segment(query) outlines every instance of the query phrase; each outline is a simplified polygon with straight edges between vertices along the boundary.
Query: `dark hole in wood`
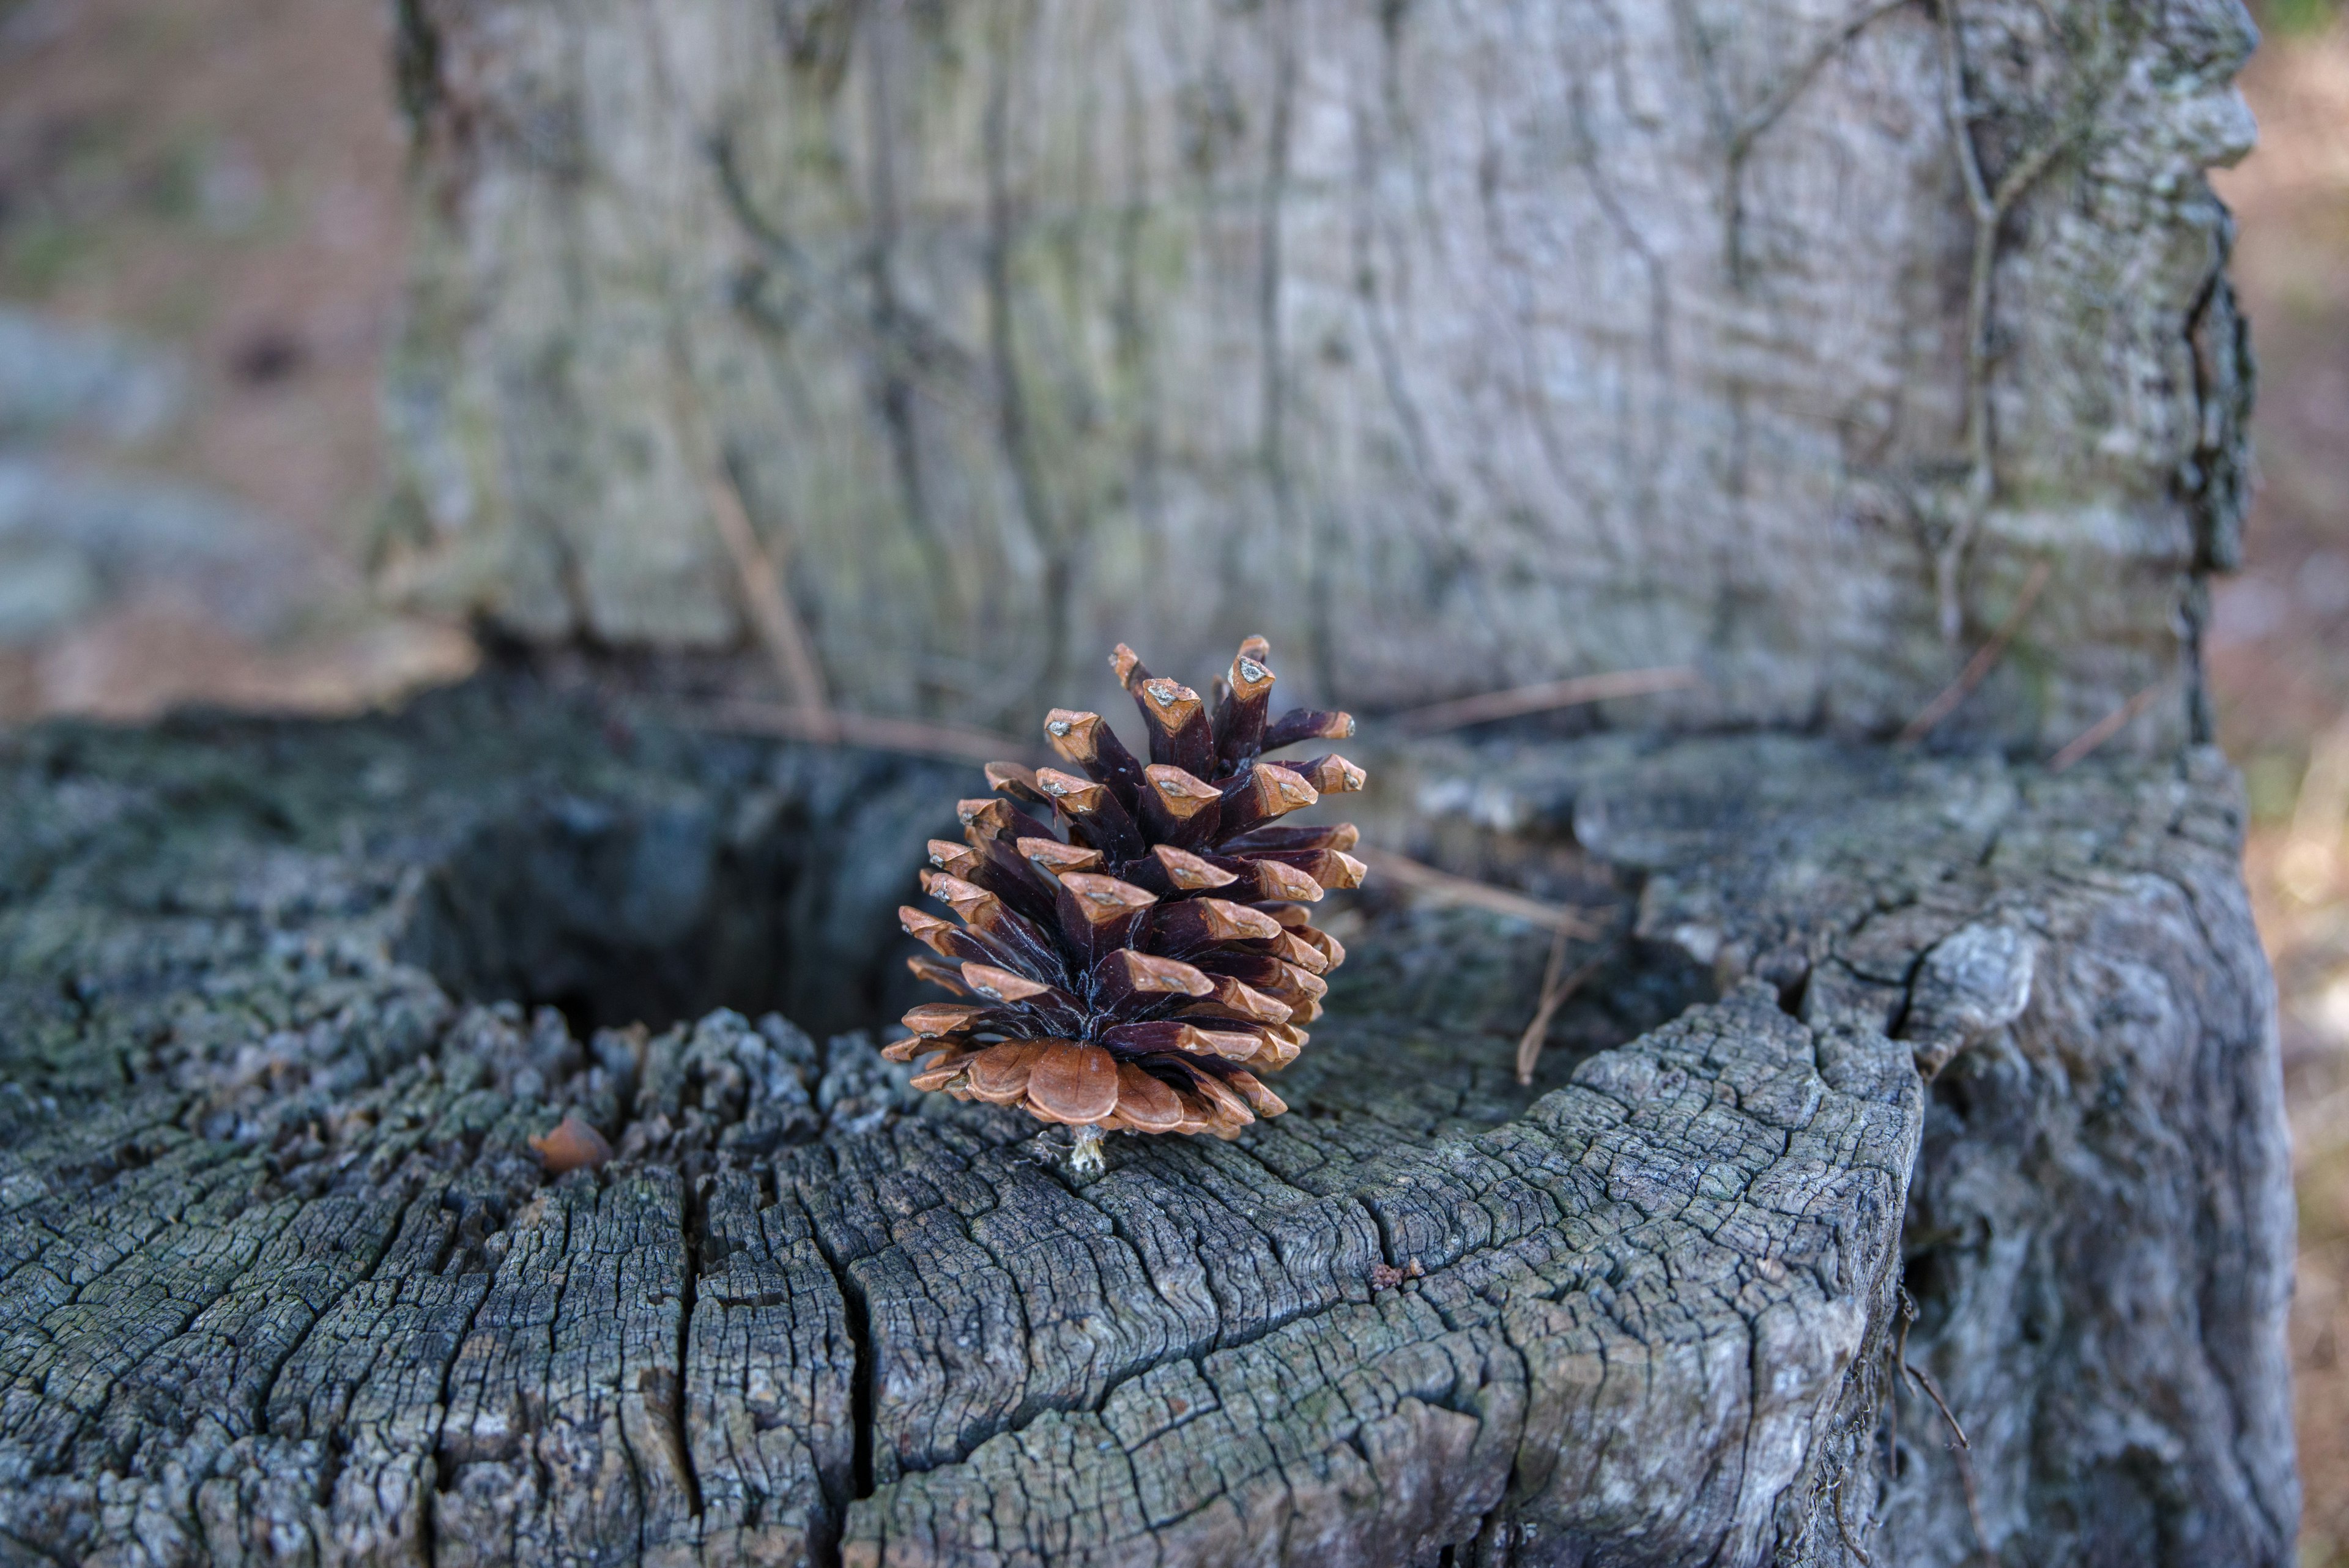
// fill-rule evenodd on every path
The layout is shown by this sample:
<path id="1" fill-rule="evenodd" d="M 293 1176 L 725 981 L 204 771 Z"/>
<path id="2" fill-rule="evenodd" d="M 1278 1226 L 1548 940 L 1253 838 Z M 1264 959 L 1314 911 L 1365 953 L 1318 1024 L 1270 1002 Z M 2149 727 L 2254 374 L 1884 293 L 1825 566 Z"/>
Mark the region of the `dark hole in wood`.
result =
<path id="1" fill-rule="evenodd" d="M 1538 1097 L 1564 1085 L 1579 1064 L 1719 996 L 1713 974 L 1678 949 L 1631 936 L 1639 881 L 1589 855 L 1559 831 L 1498 832 L 1450 816 L 1401 833 L 1403 849 L 1444 870 L 1584 912 L 1591 934 L 1569 940 L 1564 971 L 1583 976 L 1551 1020 L 1530 1085 L 1516 1081 L 1517 1044 L 1536 1014 L 1553 932 L 1477 908 L 1432 901 L 1374 877 L 1361 893 L 1335 898 L 1316 913 L 1349 945 L 1349 961 L 1331 977 L 1329 1019 L 1316 1029 L 1316 1045 L 1281 1076 L 1278 1089 L 1298 1113 L 1316 1117 L 1370 1116 L 1426 1137 L 1471 1133 L 1519 1116 Z"/>
<path id="2" fill-rule="evenodd" d="M 1316 1044 L 1278 1081 L 1278 1089 L 1298 1113 L 1319 1118 L 1370 1115 L 1427 1137 L 1470 1132 L 1514 1119 L 1540 1096 L 1564 1085 L 1580 1064 L 1718 996 L 1712 974 L 1673 948 L 1618 937 L 1570 947 L 1569 971 L 1594 958 L 1599 964 L 1554 1015 L 1531 1085 L 1516 1081 L 1517 1043 L 1535 1013 L 1550 942 L 1549 932 L 1473 909 L 1405 906 L 1399 900 L 1338 921 L 1350 960 L 1333 979 L 1328 1018 L 1315 1028 Z"/>
<path id="3" fill-rule="evenodd" d="M 464 1000 L 554 1006 L 581 1040 L 598 1028 L 642 1023 L 657 1030 L 728 1007 L 752 1017 L 778 1011 L 815 1035 L 884 1024 L 918 999 L 895 909 L 917 898 L 923 838 L 950 828 L 957 781 L 925 778 L 934 769 L 854 756 L 680 793 L 673 802 L 560 797 L 480 824 L 424 882 L 398 950 Z"/>

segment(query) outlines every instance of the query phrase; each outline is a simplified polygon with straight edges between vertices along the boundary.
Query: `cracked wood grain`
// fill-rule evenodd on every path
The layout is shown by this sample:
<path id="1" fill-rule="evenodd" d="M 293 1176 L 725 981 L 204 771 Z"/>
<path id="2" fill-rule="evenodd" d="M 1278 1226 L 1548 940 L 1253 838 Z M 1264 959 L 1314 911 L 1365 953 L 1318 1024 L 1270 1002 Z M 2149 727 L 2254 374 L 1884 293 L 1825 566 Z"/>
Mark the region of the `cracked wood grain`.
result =
<path id="1" fill-rule="evenodd" d="M 1970 1500 L 1927 1412 L 1891 1386 L 1901 1291 L 1921 1305 L 1906 1344 L 1969 1430 L 1983 1531 L 2008 1562 L 2058 1561 L 2095 1542 L 2147 1563 L 2286 1562 L 2294 1508 L 2279 1329 L 2291 1236 L 2264 977 L 2232 867 L 2240 812 L 2214 760 L 2039 772 L 1774 737 L 1536 746 L 1428 742 L 1389 758 L 1382 835 L 1557 902 L 1612 886 L 1638 905 L 1624 952 L 1562 1005 L 1533 1086 L 1516 1083 L 1512 1048 L 1549 933 L 1476 909 L 1362 903 L 1329 1017 L 1281 1089 L 1296 1109 L 1234 1142 L 1112 1140 L 1107 1174 L 1080 1186 L 1023 1118 L 914 1095 L 867 1040 L 723 1011 L 595 1029 L 474 989 L 575 984 L 581 944 L 604 967 L 652 971 L 743 940 L 694 910 L 748 898 L 729 866 L 755 866 L 804 917 L 733 914 L 838 993 L 870 972 L 816 938 L 886 912 L 952 775 L 935 765 L 637 728 L 621 743 L 593 708 L 490 680 L 388 719 L 33 732 L 0 758 L 0 1555 L 89 1563 L 1957 1563 L 1971 1548 Z M 548 1181 L 527 1140 L 569 1114 L 607 1135 L 614 1161 Z M 597 1006 L 664 1005 L 641 987 Z"/>

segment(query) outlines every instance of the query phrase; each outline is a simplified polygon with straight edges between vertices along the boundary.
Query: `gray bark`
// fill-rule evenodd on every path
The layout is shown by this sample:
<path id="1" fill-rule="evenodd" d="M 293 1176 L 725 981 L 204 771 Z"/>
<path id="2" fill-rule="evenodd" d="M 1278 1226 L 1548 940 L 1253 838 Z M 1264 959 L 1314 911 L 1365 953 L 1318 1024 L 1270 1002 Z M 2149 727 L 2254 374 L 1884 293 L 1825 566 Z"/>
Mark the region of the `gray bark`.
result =
<path id="1" fill-rule="evenodd" d="M 404 0 L 404 78 L 418 131 L 419 259 L 390 400 L 404 467 L 383 550 L 396 588 L 535 639 L 711 648 L 744 639 L 740 594 L 707 499 L 722 469 L 776 556 L 833 689 L 859 707 L 1026 726 L 1048 704 L 1107 701 L 1098 650 L 1123 638 L 1170 668 L 1207 668 L 1247 632 L 1272 633 L 1292 683 L 1370 711 L 1602 669 L 1691 661 L 1708 683 L 1641 710 L 1673 722 L 1755 721 L 1885 734 L 1909 719 L 2009 610 L 2039 557 L 2054 575 L 2015 650 L 1950 732 L 2052 748 L 2158 679 L 2178 684 L 2121 742 L 2150 754 L 2197 732 L 2202 574 L 2231 563 L 2240 513 L 2249 364 L 2222 269 L 2230 225 L 2200 172 L 2249 146 L 2251 119 L 2229 83 L 2252 36 L 2238 1 L 1592 0 L 1547 6 L 1313 0 L 1120 5 L 1066 0 L 928 5 L 842 0 Z"/>
<path id="2" fill-rule="evenodd" d="M 889 913 L 960 777 L 927 764 L 682 737 L 640 717 L 478 685 L 394 718 L 319 726 L 184 722 L 156 732 L 38 730 L 0 757 L 0 1559 L 105 1563 L 1958 1563 L 1977 1549 L 1955 1456 L 1898 1354 L 1932 1376 L 1968 1430 L 1982 1530 L 2008 1564 L 2286 1563 L 2296 1514 L 2281 1333 L 2292 1236 L 2269 991 L 2233 867 L 2240 808 L 2217 760 L 2038 770 L 1899 756 L 1785 737 L 1422 750 L 1387 759 L 1371 817 L 1385 838 L 1551 897 L 1619 901 L 1622 941 L 1559 1020 L 1533 1089 L 1508 1075 L 1547 938 L 1478 913 L 1361 903 L 1332 1013 L 1280 1087 L 1296 1109 L 1232 1143 L 1112 1138 L 1107 1174 L 1075 1183 L 1030 1122 L 910 1094 L 864 1039 L 702 1008 L 792 1002 L 824 1028 L 881 1013 Z M 525 1142 L 568 1111 L 610 1137 L 614 1162 L 549 1181 Z"/>

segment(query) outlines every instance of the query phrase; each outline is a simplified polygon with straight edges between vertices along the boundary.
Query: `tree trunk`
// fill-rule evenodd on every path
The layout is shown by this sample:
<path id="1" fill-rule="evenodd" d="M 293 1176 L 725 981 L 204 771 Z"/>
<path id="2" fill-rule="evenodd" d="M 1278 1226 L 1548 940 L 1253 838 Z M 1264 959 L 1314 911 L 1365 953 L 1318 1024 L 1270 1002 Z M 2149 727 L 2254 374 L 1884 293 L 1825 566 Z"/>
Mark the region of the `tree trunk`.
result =
<path id="1" fill-rule="evenodd" d="M 1651 710 L 1663 719 L 1897 730 L 2015 607 L 2036 562 L 2052 574 L 2012 653 L 1948 732 L 2052 749 L 2146 687 L 2171 682 L 2121 742 L 2154 753 L 2202 732 L 2194 648 L 2206 570 L 2231 564 L 2241 508 L 2247 360 L 2222 267 L 2230 225 L 2200 172 L 2249 146 L 2251 120 L 2229 83 L 2252 36 L 2237 0 L 1663 0 L 1527 6 L 1323 0 L 911 4 L 897 0 L 402 0 L 403 79 L 417 128 L 421 254 L 390 402 L 406 467 L 382 548 L 395 587 L 534 639 L 706 649 L 745 638 L 741 593 L 709 497 L 731 488 L 776 558 L 833 690 L 855 706 L 1019 728 L 1050 704 L 1107 699 L 1096 650 L 1123 638 L 1173 668 L 1204 668 L 1248 631 L 1285 633 L 1288 674 L 1330 701 L 1373 711 L 1601 669 L 1692 662 L 1707 680 Z"/>
<path id="2" fill-rule="evenodd" d="M 1354 955 L 1312 1050 L 1283 1076 L 1293 1110 L 1230 1143 L 1113 1138 L 1105 1174 L 1064 1171 L 1056 1133 L 909 1089 L 854 1033 L 822 1043 L 779 1016 L 743 1018 L 779 1002 L 823 1030 L 879 1015 L 888 999 L 891 913 L 960 775 L 864 753 L 692 738 L 644 715 L 487 682 L 395 717 L 327 726 L 181 722 L 150 732 L 51 728 L 0 753 L 0 1558 L 92 1563 L 2284 1564 L 2296 1517 L 2282 1331 L 2292 1214 L 2267 981 L 2234 871 L 2240 814 L 2223 763 L 2092 764 L 2054 776 L 1992 760 L 1940 761 L 1754 736 L 1425 748 L 1384 758 L 1370 820 L 1389 841 L 1530 890 L 1615 911 L 1597 969 L 1557 1019 L 1537 1083 L 1514 1082 L 1514 1038 L 1529 1011 L 1547 936 L 1478 911 L 1364 901 L 1340 919 Z M 527 1140 L 570 1114 L 618 1150 L 601 1167 L 551 1179 Z"/>

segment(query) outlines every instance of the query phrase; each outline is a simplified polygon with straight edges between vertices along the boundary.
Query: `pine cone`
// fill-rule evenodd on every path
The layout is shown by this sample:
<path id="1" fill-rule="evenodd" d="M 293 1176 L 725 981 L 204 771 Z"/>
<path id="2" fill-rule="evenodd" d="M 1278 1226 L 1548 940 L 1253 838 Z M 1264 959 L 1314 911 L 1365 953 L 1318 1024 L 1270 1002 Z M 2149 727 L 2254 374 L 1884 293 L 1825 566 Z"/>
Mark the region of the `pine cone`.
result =
<path id="1" fill-rule="evenodd" d="M 1354 732 L 1349 714 L 1299 710 L 1267 722 L 1273 676 L 1264 639 L 1244 641 L 1211 712 L 1195 691 L 1149 672 L 1123 644 L 1112 663 L 1144 718 L 1151 762 L 1135 759 L 1097 713 L 1055 709 L 1044 724 L 1052 750 L 1078 773 L 994 763 L 986 773 L 999 796 L 959 802 L 966 842 L 932 840 L 924 889 L 961 919 L 960 926 L 908 906 L 899 910 L 905 929 L 934 951 L 909 961 L 916 973 L 970 1001 L 917 1006 L 903 1019 L 914 1036 L 885 1048 L 894 1060 L 928 1059 L 912 1082 L 961 1098 L 1022 1106 L 1041 1120 L 1085 1128 L 1234 1136 L 1252 1120 L 1288 1108 L 1259 1076 L 1295 1059 L 1344 950 L 1299 907 L 1362 880 L 1354 826 L 1274 826 L 1274 821 L 1330 794 L 1360 790 L 1363 771 L 1334 753 L 1292 767 L 1260 760 L 1267 750 Z M 1065 837 L 1026 808 L 1041 808 L 1066 829 Z"/>

